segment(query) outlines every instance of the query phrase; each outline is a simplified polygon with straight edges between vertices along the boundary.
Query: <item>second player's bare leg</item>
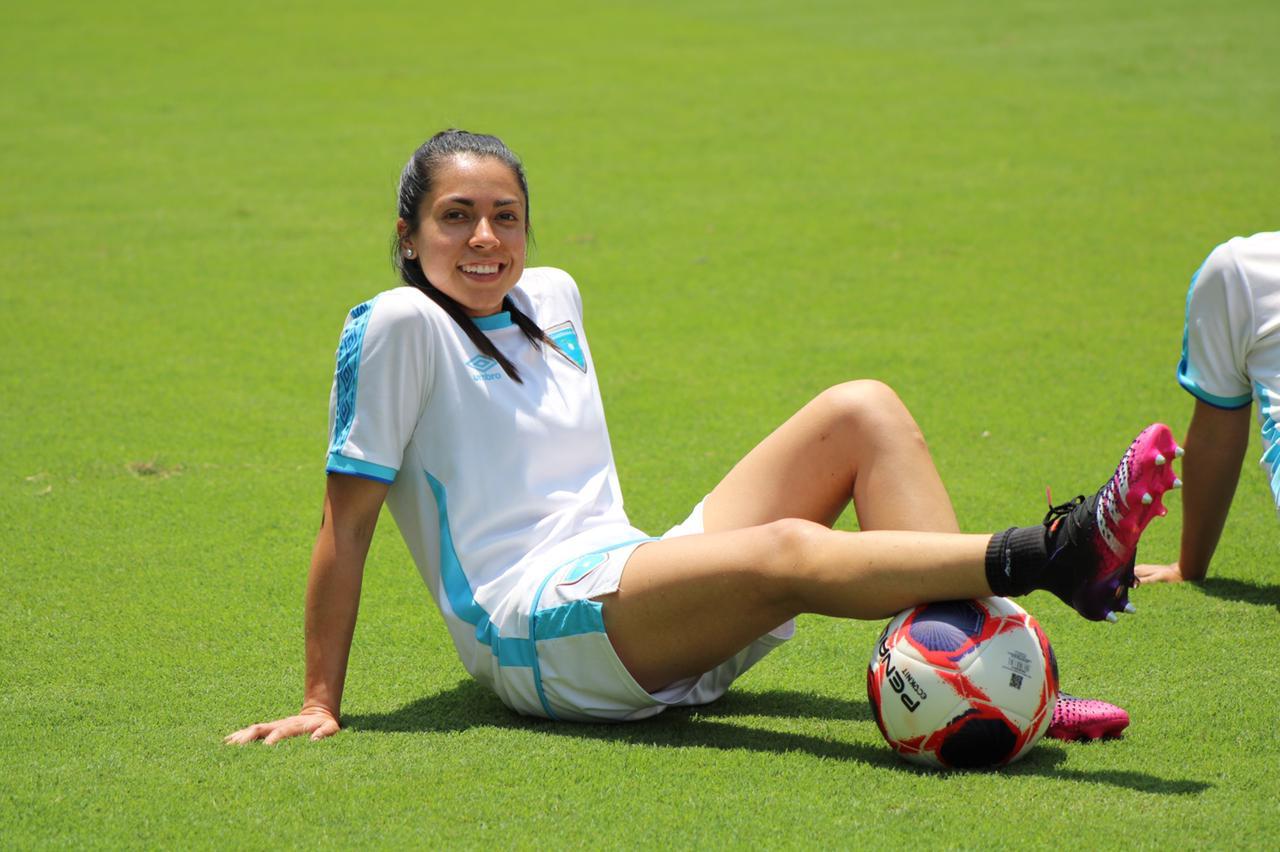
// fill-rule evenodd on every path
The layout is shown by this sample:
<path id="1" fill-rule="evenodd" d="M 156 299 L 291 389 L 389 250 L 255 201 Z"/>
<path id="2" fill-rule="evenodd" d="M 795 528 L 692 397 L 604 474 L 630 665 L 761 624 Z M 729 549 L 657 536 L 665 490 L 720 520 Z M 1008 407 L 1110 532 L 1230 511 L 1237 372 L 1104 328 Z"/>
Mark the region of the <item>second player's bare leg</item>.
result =
<path id="1" fill-rule="evenodd" d="M 704 506 L 704 526 L 710 532 L 754 526 L 785 518 L 801 518 L 831 526 L 852 498 L 862 530 L 929 530 L 955 533 L 959 529 L 952 505 L 915 420 L 892 389 L 877 381 L 853 381 L 827 389 L 796 413 L 743 458 L 709 495 Z"/>

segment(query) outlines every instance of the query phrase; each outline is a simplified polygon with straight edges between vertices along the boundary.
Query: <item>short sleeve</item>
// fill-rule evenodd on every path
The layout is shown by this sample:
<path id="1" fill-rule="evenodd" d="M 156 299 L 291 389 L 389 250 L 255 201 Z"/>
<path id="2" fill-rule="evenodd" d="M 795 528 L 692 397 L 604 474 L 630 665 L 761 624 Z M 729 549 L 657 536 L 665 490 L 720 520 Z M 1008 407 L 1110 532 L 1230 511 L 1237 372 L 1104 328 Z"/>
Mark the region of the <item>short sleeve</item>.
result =
<path id="1" fill-rule="evenodd" d="M 1229 409 L 1241 408 L 1252 404 L 1252 389 L 1246 367 L 1249 348 L 1254 337 L 1253 307 L 1247 284 L 1238 273 L 1230 243 L 1225 243 L 1214 250 L 1193 277 L 1188 291 L 1182 353 L 1178 368 L 1178 382 L 1198 399 L 1220 408 Z"/>
<path id="2" fill-rule="evenodd" d="M 326 472 L 359 476 L 387 483 L 393 483 L 429 392 L 430 361 L 429 324 L 423 313 L 397 291 L 389 291 L 352 309 L 345 322 L 336 355 L 336 365 L 330 403 L 330 439 Z"/>

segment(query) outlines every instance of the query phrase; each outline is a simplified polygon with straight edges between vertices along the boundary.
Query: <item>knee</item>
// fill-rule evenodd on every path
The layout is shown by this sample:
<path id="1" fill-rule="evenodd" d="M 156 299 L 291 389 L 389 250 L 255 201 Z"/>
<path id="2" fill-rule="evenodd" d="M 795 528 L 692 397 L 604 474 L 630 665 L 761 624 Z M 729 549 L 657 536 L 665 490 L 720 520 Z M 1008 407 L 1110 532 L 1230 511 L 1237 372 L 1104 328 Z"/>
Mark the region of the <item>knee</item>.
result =
<path id="1" fill-rule="evenodd" d="M 830 387 L 820 395 L 819 399 L 835 421 L 845 428 L 870 437 L 923 443 L 923 436 L 911 413 L 893 388 L 880 380 L 857 380 Z"/>
<path id="2" fill-rule="evenodd" d="M 833 535 L 831 529 L 819 523 L 797 518 L 782 518 L 756 528 L 761 538 L 757 545 L 757 553 L 761 554 L 760 588 L 771 600 L 786 603 L 802 597 L 801 591 L 807 579 L 809 569 L 815 562 L 813 555 L 815 548 L 819 546 L 824 536 Z"/>
<path id="3" fill-rule="evenodd" d="M 767 539 L 762 544 L 766 552 L 775 555 L 783 563 L 783 568 L 793 568 L 797 565 L 804 562 L 809 551 L 821 535 L 830 533 L 830 529 L 824 525 L 804 519 L 788 517 L 775 520 L 763 525 L 759 528 Z"/>

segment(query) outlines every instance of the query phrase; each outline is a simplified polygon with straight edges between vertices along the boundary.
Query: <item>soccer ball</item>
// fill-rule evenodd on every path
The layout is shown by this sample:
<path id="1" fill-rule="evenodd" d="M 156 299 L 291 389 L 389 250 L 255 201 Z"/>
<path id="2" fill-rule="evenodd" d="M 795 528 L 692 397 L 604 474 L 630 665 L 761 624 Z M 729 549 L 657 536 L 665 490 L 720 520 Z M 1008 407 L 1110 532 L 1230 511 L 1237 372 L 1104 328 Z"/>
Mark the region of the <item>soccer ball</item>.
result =
<path id="1" fill-rule="evenodd" d="M 979 599 L 928 604 L 901 612 L 886 626 L 873 651 L 867 673 L 868 698 L 881 733 L 892 748 L 909 761 L 927 766 L 956 768 L 984 768 L 1005 765 L 1022 757 L 1044 734 L 1050 723 L 1058 689 L 1057 666 L 1050 644 L 1035 619 L 1014 602 L 997 596 Z"/>

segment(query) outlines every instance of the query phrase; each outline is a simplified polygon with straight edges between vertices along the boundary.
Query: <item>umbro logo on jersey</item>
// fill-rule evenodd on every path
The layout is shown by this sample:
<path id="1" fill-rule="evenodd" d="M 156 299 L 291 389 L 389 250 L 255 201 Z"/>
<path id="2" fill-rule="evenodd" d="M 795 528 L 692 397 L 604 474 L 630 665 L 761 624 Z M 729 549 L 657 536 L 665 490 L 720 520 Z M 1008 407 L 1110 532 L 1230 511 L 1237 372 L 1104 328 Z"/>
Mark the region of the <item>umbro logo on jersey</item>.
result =
<path id="1" fill-rule="evenodd" d="M 492 369 L 498 365 L 496 360 L 484 355 L 477 355 L 465 363 L 474 371 L 471 376 L 474 381 L 493 381 L 500 380 L 504 375 L 502 371 Z"/>

